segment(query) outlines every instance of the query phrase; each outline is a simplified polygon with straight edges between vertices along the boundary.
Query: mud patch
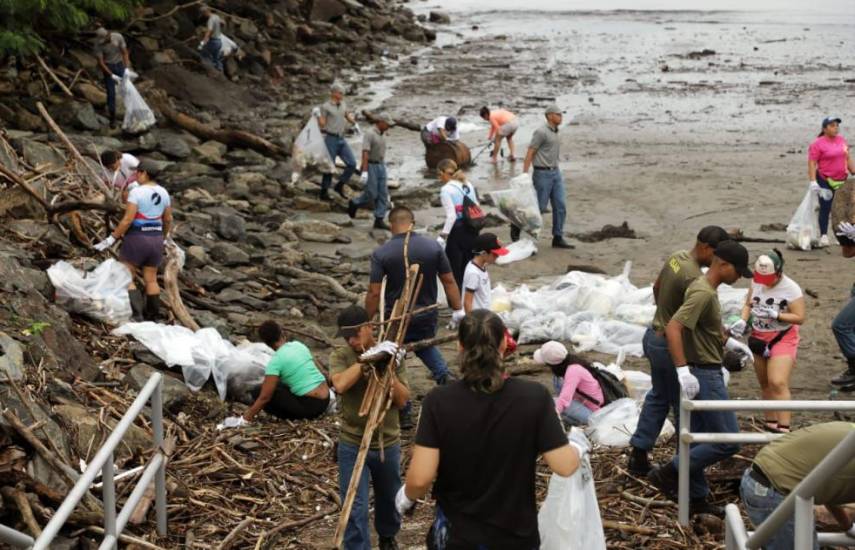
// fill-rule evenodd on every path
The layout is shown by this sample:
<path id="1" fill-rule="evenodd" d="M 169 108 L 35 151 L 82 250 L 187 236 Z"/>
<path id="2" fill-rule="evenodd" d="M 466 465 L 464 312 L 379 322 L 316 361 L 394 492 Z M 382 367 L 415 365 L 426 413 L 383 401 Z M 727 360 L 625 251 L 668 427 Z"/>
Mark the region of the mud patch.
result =
<path id="1" fill-rule="evenodd" d="M 620 226 L 616 226 L 608 224 L 604 225 L 601 230 L 571 235 L 577 240 L 588 243 L 594 243 L 609 239 L 619 238 L 634 239 L 638 238 L 635 231 L 629 227 L 628 222 L 624 221 Z"/>

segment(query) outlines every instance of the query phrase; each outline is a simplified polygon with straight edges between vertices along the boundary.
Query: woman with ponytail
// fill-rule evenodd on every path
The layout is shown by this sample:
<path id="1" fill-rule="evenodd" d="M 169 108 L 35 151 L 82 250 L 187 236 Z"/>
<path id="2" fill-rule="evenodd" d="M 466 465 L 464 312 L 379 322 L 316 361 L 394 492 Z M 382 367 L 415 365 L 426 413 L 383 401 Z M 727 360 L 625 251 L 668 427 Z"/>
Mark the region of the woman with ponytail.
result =
<path id="1" fill-rule="evenodd" d="M 505 327 L 498 315 L 486 310 L 474 310 L 461 321 L 458 337 L 461 380 L 431 390 L 424 399 L 406 482 L 396 497 L 396 507 L 401 514 L 413 507 L 414 501 L 425 496 L 433 483 L 433 494 L 437 502 L 435 519 L 428 534 L 427 548 L 433 550 L 484 548 L 491 550 L 536 550 L 540 545 L 535 494 L 535 474 L 537 457 L 541 454 L 552 471 L 562 476 L 572 475 L 590 446 L 583 434 L 571 434 L 569 443 L 556 413 L 549 391 L 538 383 L 505 377 L 502 355 L 505 347 Z"/>
<path id="2" fill-rule="evenodd" d="M 478 199 L 474 186 L 466 180 L 466 176 L 453 159 L 444 159 L 437 164 L 438 177 L 443 184 L 440 193 L 441 203 L 445 212 L 445 222 L 437 240 L 444 249 L 451 265 L 452 271 L 458 288 L 462 289 L 463 278 L 467 264 L 474 258 L 473 248 L 475 239 L 480 232 L 466 223 L 464 212 L 464 204 L 467 198 L 477 205 Z"/>

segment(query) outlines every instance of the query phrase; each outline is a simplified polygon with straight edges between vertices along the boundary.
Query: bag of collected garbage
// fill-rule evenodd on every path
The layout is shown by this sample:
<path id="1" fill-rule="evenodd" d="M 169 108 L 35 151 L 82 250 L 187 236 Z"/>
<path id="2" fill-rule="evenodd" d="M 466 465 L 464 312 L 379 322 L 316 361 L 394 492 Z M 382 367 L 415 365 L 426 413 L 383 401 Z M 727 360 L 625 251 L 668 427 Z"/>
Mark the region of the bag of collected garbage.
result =
<path id="1" fill-rule="evenodd" d="M 266 366 L 274 352 L 266 345 L 262 343 L 245 343 L 231 349 L 230 353 L 222 360 L 218 361 L 213 372 L 214 380 L 221 399 L 225 400 L 226 396 L 236 401 L 251 404 L 254 400 L 254 392 L 262 385 Z"/>
<path id="2" fill-rule="evenodd" d="M 630 439 L 637 427 L 640 411 L 640 404 L 630 397 L 617 400 L 595 412 L 590 417 L 586 433 L 594 444 L 621 448 L 629 446 Z M 669 438 L 676 432 L 673 425 L 667 418 L 658 438 Z"/>
<path id="3" fill-rule="evenodd" d="M 491 290 L 491 301 L 490 308 L 494 313 L 509 312 L 512 308 L 510 294 L 503 285 L 500 284 Z"/>
<path id="4" fill-rule="evenodd" d="M 514 225 L 531 235 L 536 239 L 543 225 L 542 218 L 531 176 L 527 172 L 511 179 L 509 189 L 490 193 L 502 214 Z"/>
<path id="5" fill-rule="evenodd" d="M 125 71 L 122 81 L 122 94 L 125 111 L 123 122 L 122 129 L 127 132 L 136 134 L 145 132 L 156 124 L 154 112 L 148 106 L 132 82 L 132 71 Z"/>
<path id="6" fill-rule="evenodd" d="M 229 56 L 236 52 L 240 47 L 231 39 L 225 35 L 221 33 L 221 56 L 224 58 Z"/>
<path id="7" fill-rule="evenodd" d="M 327 148 L 318 121 L 314 113 L 295 140 L 292 152 L 292 168 L 296 174 L 303 171 L 309 167 L 313 167 L 322 173 L 334 173 L 335 166 Z"/>
<path id="8" fill-rule="evenodd" d="M 117 325 L 129 320 L 132 314 L 128 293 L 128 286 L 131 282 L 131 274 L 124 265 L 113 259 L 107 259 L 90 272 L 85 272 L 64 261 L 59 261 L 47 270 L 48 277 L 55 289 L 55 302 L 66 311 L 82 314 L 94 319 L 108 324 Z"/>
<path id="9" fill-rule="evenodd" d="M 541 542 L 540 550 L 605 550 L 606 546 L 601 517 L 589 458 L 585 456 L 576 472 L 569 477 L 563 477 L 553 474 L 550 479 L 546 497 L 538 514 L 538 526 Z"/>
<path id="10" fill-rule="evenodd" d="M 499 256 L 496 262 L 499 265 L 504 265 L 525 259 L 537 253 L 537 247 L 533 240 L 529 239 L 522 239 L 506 246 L 509 253 L 503 256 Z"/>
<path id="11" fill-rule="evenodd" d="M 816 193 L 809 188 L 789 223 L 786 230 L 787 234 L 787 243 L 788 247 L 807 251 L 814 247 L 818 246 L 820 235 L 818 220 L 819 201 Z"/>
<path id="12" fill-rule="evenodd" d="M 643 402 L 644 398 L 649 390 L 652 389 L 652 380 L 650 375 L 641 371 L 625 370 L 623 372 L 624 377 L 623 382 L 629 393 L 630 397 L 639 402 Z"/>

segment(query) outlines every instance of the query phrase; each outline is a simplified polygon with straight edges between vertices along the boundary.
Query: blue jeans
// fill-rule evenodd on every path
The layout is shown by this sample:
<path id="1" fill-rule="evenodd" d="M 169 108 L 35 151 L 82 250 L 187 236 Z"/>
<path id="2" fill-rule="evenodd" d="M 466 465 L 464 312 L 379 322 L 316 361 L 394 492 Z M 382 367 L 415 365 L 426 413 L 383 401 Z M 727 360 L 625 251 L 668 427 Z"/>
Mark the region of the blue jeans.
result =
<path id="1" fill-rule="evenodd" d="M 380 460 L 380 450 L 369 450 L 360 479 L 351 514 L 345 531 L 344 542 L 344 550 L 371 550 L 371 540 L 369 524 L 369 476 L 374 489 L 375 513 L 374 525 L 379 537 L 394 537 L 400 529 L 401 521 L 395 507 L 395 497 L 401 486 L 400 469 L 400 446 L 397 444 L 384 448 L 384 461 Z M 342 502 L 345 499 L 359 449 L 357 445 L 339 441 L 337 455 L 339 471 L 339 489 Z"/>
<path id="2" fill-rule="evenodd" d="M 719 443 L 713 444 L 703 443 L 701 444 L 692 444 L 690 452 L 690 498 L 695 499 L 705 498 L 710 491 L 704 475 L 704 469 L 735 454 L 739 449 L 739 445 Z M 734 412 L 702 411 L 693 413 L 691 417 L 691 431 L 709 433 L 738 433 L 738 426 L 736 416 Z M 720 368 L 714 369 L 691 367 L 691 373 L 698 379 L 700 388 L 695 400 L 725 400 L 729 399 Z M 672 463 L 676 470 L 678 467 L 679 456 L 675 456 Z"/>
<path id="3" fill-rule="evenodd" d="M 745 511 L 756 530 L 774 510 L 787 498 L 772 487 L 766 487 L 753 479 L 750 475 L 751 467 L 745 470 L 740 486 L 740 492 Z M 775 532 L 775 534 L 762 546 L 767 550 L 794 550 L 794 517 L 792 517 Z M 818 542 L 814 531 L 814 549 L 819 550 Z"/>
<path id="4" fill-rule="evenodd" d="M 125 67 L 123 63 L 121 62 L 118 63 L 108 63 L 106 64 L 111 73 L 111 74 L 104 74 L 104 84 L 106 89 L 107 99 L 107 106 L 111 121 L 115 119 L 116 113 L 116 82 L 113 78 L 113 75 L 124 77 Z"/>
<path id="5" fill-rule="evenodd" d="M 564 181 L 561 173 L 559 169 L 546 170 L 539 170 L 535 169 L 532 176 L 540 211 L 544 212 L 551 200 L 553 226 L 552 231 L 553 237 L 558 237 L 563 236 L 563 230 L 566 214 L 566 202 Z"/>
<path id="6" fill-rule="evenodd" d="M 590 417 L 593 412 L 579 400 L 573 399 L 564 410 L 561 414 L 561 418 L 571 426 L 585 426 L 588 424 Z M 563 378 L 552 375 L 553 388 L 556 396 L 560 395 L 563 385 Z"/>
<path id="7" fill-rule="evenodd" d="M 644 335 L 642 342 L 644 354 L 650 363 L 652 387 L 650 391 L 646 394 L 636 431 L 630 441 L 631 446 L 637 449 L 649 451 L 653 448 L 667 418 L 669 410 L 673 412 L 675 428 L 679 434 L 679 419 L 680 387 L 675 368 L 668 349 L 666 338 L 658 336 L 652 328 L 648 328 Z"/>
<path id="8" fill-rule="evenodd" d="M 848 359 L 855 358 L 855 298 L 852 298 L 836 316 L 831 325 L 834 335 L 843 354 Z"/>
<path id="9" fill-rule="evenodd" d="M 826 179 L 817 172 L 816 177 L 817 184 L 821 187 L 832 191 L 832 199 L 826 200 L 819 196 L 818 195 L 819 207 L 818 221 L 821 236 L 827 234 L 829 219 L 832 207 L 833 197 L 835 191 L 831 188 Z"/>
<path id="10" fill-rule="evenodd" d="M 344 184 L 348 182 L 356 170 L 356 162 L 352 152 L 346 140 L 342 137 L 328 134 L 324 134 L 324 141 L 333 163 L 337 157 L 340 157 L 345 164 L 344 170 L 341 174 L 339 180 L 339 184 Z M 328 190 L 331 185 L 333 176 L 332 172 L 322 175 L 322 190 Z"/>
<path id="11" fill-rule="evenodd" d="M 201 57 L 211 63 L 215 69 L 222 72 L 223 68 L 222 43 L 220 38 L 210 38 L 201 51 Z"/>
<path id="12" fill-rule="evenodd" d="M 415 351 L 416 355 L 430 371 L 433 379 L 438 381 L 448 376 L 449 373 L 447 364 L 441 353 L 437 347 L 433 346 Z M 436 321 L 434 317 L 432 322 L 421 321 L 410 325 L 405 336 L 404 343 L 409 343 L 433 338 L 436 334 Z"/>
<path id="13" fill-rule="evenodd" d="M 368 167 L 368 178 L 362 194 L 352 201 L 359 208 L 374 202 L 374 217 L 378 219 L 384 219 L 387 211 L 389 199 L 387 184 L 387 176 L 385 164 L 375 163 L 370 163 Z"/>

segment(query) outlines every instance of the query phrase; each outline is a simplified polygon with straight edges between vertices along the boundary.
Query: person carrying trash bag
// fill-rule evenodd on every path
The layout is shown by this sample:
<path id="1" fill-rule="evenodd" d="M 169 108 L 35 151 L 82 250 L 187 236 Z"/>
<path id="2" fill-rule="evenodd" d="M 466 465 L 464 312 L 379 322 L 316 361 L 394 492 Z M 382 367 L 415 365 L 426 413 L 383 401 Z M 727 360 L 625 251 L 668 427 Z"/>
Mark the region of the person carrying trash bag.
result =
<path id="1" fill-rule="evenodd" d="M 353 153 L 344 137 L 348 124 L 355 125 L 356 121 L 353 114 L 347 110 L 347 105 L 343 99 L 344 95 L 344 87 L 338 83 L 334 83 L 330 88 L 330 100 L 321 105 L 318 120 L 331 161 L 334 164 L 337 157 L 341 158 L 345 166 L 334 189 L 340 195 L 345 198 L 344 187 L 356 171 L 356 162 Z M 322 177 L 320 199 L 330 201 L 329 189 L 332 184 L 333 172 L 325 172 Z"/>
<path id="2" fill-rule="evenodd" d="M 204 36 L 199 45 L 199 49 L 203 60 L 207 60 L 217 71 L 223 72 L 222 35 L 222 30 L 223 22 L 219 15 L 213 13 L 209 6 L 203 4 L 200 8 L 201 15 L 206 18 L 206 28 Z"/>
<path id="3" fill-rule="evenodd" d="M 828 116 L 823 119 L 821 131 L 808 149 L 808 166 L 809 184 L 812 190 L 818 192 L 820 207 L 819 213 L 820 247 L 829 246 L 830 242 L 827 234 L 833 198 L 836 190 L 844 184 L 849 174 L 855 174 L 855 163 L 852 158 L 848 143 L 839 133 L 840 117 Z"/>
<path id="4" fill-rule="evenodd" d="M 393 124 L 392 120 L 384 115 L 375 115 L 374 126 L 365 132 L 363 138 L 361 166 L 361 181 L 364 187 L 362 194 L 348 202 L 348 216 L 354 219 L 359 208 L 368 208 L 373 201 L 374 220 L 373 229 L 391 230 L 384 220 L 389 208 L 389 195 L 387 183 L 387 172 L 385 163 L 386 143 L 384 134 Z"/>
<path id="5" fill-rule="evenodd" d="M 687 289 L 683 303 L 672 317 L 665 329 L 668 346 L 682 391 L 688 399 L 713 400 L 729 400 L 722 372 L 723 349 L 738 351 L 750 357 L 751 352 L 745 344 L 725 335 L 721 322 L 721 310 L 717 290 L 722 283 L 733 284 L 743 277 L 751 279 L 754 275 L 748 267 L 749 257 L 747 250 L 740 243 L 730 240 L 718 244 L 711 264 L 706 274 L 696 279 Z M 690 453 L 690 514 L 706 513 L 722 516 L 723 510 L 708 500 L 709 490 L 704 471 L 707 467 L 733 456 L 739 449 L 739 445 L 726 443 L 702 444 L 692 445 Z M 709 433 L 735 433 L 739 431 L 736 415 L 731 411 L 696 411 L 692 416 L 691 431 Z M 668 498 L 676 502 L 678 486 L 678 461 L 684 457 L 675 456 L 672 460 L 652 469 L 647 479 Z"/>
<path id="6" fill-rule="evenodd" d="M 124 215 L 119 224 L 108 237 L 94 246 L 96 250 L 103 251 L 112 246 L 118 239 L 124 239 L 119 254 L 120 260 L 133 275 L 141 269 L 145 287 L 145 299 L 137 288 L 133 276 L 129 288 L 129 295 L 134 321 L 155 321 L 159 318 L 160 300 L 160 290 L 157 279 L 157 272 L 163 258 L 165 243 L 171 229 L 173 220 L 170 196 L 166 190 L 154 180 L 160 169 L 155 162 L 149 159 L 143 159 L 137 167 L 137 182 L 140 184 L 129 192 Z"/>
<path id="7" fill-rule="evenodd" d="M 427 548 L 431 550 L 486 549 L 537 550 L 540 544 L 535 493 L 536 462 L 540 455 L 554 473 L 566 477 L 574 473 L 591 447 L 583 432 L 573 432 L 568 439 L 556 413 L 550 392 L 539 383 L 506 377 L 502 357 L 506 343 L 504 323 L 496 314 L 487 310 L 475 310 L 462 320 L 458 333 L 461 380 L 431 390 L 424 399 L 405 485 L 397 492 L 396 505 L 398 512 L 404 514 L 433 487 L 433 494 L 437 501 L 434 520 L 427 535 Z"/>
<path id="8" fill-rule="evenodd" d="M 699 231 L 692 249 L 676 251 L 667 259 L 653 285 L 653 292 L 656 309 L 652 324 L 647 328 L 642 341 L 643 352 L 650 365 L 652 387 L 645 396 L 637 427 L 630 441 L 631 450 L 627 468 L 632 474 L 645 477 L 651 469 L 648 454 L 654 446 L 670 410 L 673 414 L 673 421 L 679 434 L 679 418 L 680 386 L 665 335 L 665 329 L 673 316 L 682 306 L 687 288 L 702 274 L 701 267 L 710 267 L 716 247 L 721 243 L 732 239 L 726 230 L 718 226 L 706 226 Z"/>
<path id="9" fill-rule="evenodd" d="M 114 76 L 120 79 L 124 76 L 125 70 L 131 67 L 129 52 L 124 38 L 119 32 L 111 32 L 102 26 L 95 30 L 96 40 L 95 51 L 99 67 L 103 74 L 103 80 L 107 96 L 107 107 L 111 129 L 117 126 L 116 118 L 116 80 Z"/>

